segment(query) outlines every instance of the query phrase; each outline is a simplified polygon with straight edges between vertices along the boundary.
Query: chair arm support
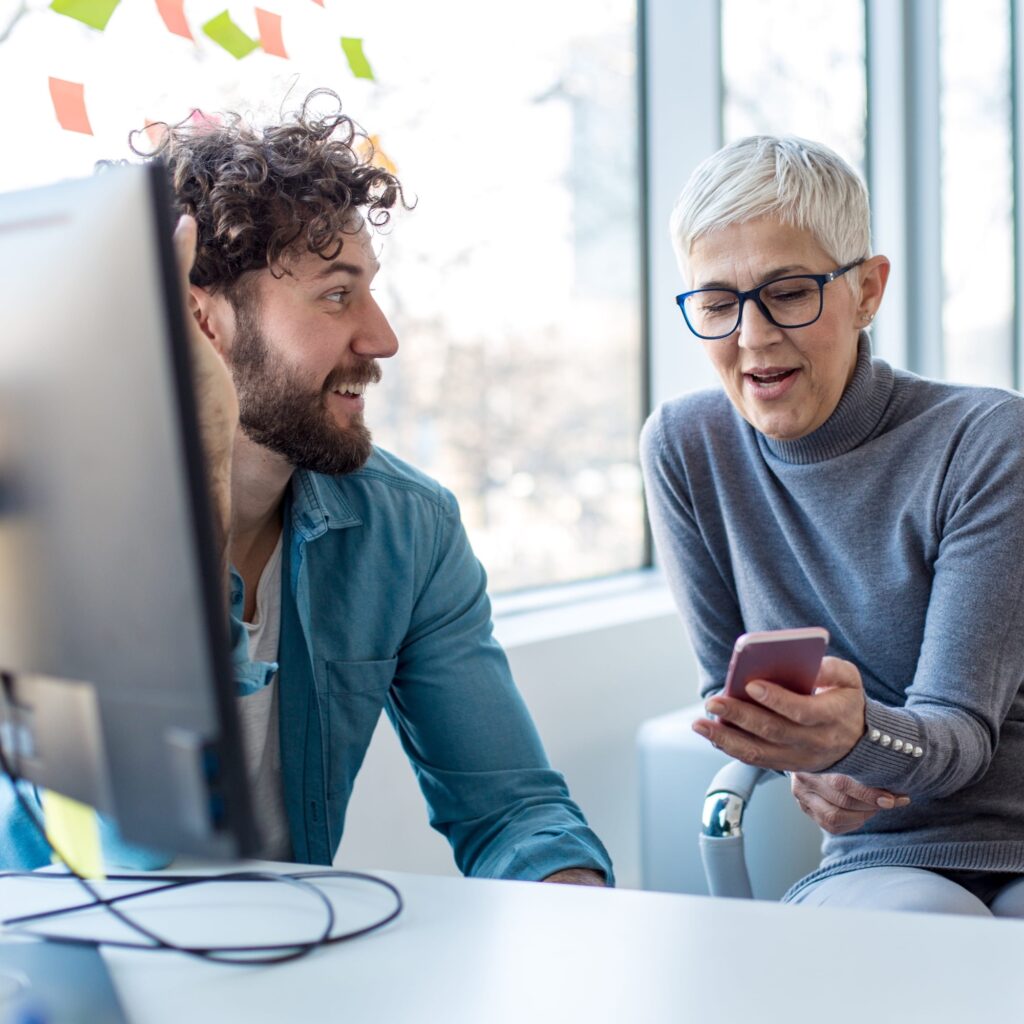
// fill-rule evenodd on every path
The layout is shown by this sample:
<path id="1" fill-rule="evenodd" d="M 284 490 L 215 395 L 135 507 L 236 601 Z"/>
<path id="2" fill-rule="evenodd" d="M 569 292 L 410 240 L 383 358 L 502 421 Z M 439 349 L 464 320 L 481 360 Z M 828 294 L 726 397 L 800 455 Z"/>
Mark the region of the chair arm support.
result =
<path id="1" fill-rule="evenodd" d="M 700 851 L 710 895 L 750 899 L 753 895 L 745 858 L 742 825 L 744 811 L 756 785 L 771 774 L 768 770 L 750 766 L 738 761 L 732 761 L 717 772 L 706 794 L 703 811 L 702 831 L 699 837 Z"/>

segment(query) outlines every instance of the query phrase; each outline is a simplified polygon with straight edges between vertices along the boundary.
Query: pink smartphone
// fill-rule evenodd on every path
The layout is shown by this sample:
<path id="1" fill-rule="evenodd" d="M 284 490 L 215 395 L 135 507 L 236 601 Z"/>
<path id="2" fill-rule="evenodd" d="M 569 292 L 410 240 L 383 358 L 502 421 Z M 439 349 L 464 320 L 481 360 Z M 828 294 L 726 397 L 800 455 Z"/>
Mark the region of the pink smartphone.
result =
<path id="1" fill-rule="evenodd" d="M 744 691 L 747 683 L 755 679 L 761 679 L 778 684 L 800 694 L 811 695 L 829 640 L 828 630 L 818 627 L 801 628 L 747 633 L 737 638 L 729 666 L 724 691 L 726 696 L 749 700 Z"/>

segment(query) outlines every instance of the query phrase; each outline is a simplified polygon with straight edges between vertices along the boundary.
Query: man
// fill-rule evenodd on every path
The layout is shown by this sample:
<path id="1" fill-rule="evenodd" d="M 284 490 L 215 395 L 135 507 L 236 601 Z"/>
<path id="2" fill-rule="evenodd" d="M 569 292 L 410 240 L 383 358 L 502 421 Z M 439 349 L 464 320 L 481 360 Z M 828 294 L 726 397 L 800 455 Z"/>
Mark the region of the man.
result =
<path id="1" fill-rule="evenodd" d="M 491 630 L 484 572 L 470 550 L 454 498 L 434 481 L 372 445 L 363 417 L 366 390 L 381 378 L 379 362 L 397 353 L 397 339 L 371 293 L 377 268 L 370 231 L 403 196 L 397 179 L 357 154 L 357 127 L 337 108 L 330 116 L 314 117 L 312 94 L 294 118 L 257 132 L 237 118 L 168 127 L 155 155 L 167 162 L 183 212 L 175 239 L 189 295 L 201 427 L 228 558 L 235 666 L 247 762 L 268 856 L 303 862 L 330 863 L 340 843 L 350 791 L 382 709 L 389 715 L 417 775 L 435 827 L 450 840 L 459 869 L 470 875 L 611 885 L 610 858 L 551 767 Z"/>

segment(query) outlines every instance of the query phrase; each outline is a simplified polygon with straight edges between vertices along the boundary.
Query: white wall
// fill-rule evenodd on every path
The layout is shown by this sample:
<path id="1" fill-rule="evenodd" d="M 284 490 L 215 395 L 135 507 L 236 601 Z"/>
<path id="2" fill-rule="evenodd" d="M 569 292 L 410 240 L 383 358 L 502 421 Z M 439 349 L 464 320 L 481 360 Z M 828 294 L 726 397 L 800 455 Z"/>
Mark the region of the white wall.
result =
<path id="1" fill-rule="evenodd" d="M 498 635 L 507 646 L 515 677 L 536 721 L 553 765 L 566 775 L 570 790 L 612 855 L 620 887 L 639 887 L 640 865 L 635 733 L 642 720 L 692 702 L 696 693 L 695 668 L 686 636 L 665 594 L 630 599 L 643 606 L 645 615 L 609 623 L 595 608 L 591 628 L 577 629 L 567 635 L 529 640 L 529 633 L 542 638 L 545 630 L 518 618 L 497 622 Z M 456 874 L 447 843 L 427 826 L 425 807 L 411 770 L 387 720 L 382 718 L 355 786 L 337 864 L 348 868 L 389 869 L 441 874 Z"/>

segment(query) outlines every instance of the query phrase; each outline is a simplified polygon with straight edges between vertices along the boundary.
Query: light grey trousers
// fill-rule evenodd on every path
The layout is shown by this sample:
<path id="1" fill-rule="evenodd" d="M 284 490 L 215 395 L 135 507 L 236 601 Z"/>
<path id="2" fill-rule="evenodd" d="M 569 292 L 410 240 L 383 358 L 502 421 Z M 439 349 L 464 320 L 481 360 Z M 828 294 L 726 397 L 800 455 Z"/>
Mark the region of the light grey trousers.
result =
<path id="1" fill-rule="evenodd" d="M 903 910 L 984 916 L 1024 918 L 1024 876 L 1006 873 L 952 871 L 941 873 L 931 870 L 903 867 L 875 867 L 856 870 L 828 877 L 803 889 L 789 902 L 809 906 L 850 907 L 865 909 Z"/>

